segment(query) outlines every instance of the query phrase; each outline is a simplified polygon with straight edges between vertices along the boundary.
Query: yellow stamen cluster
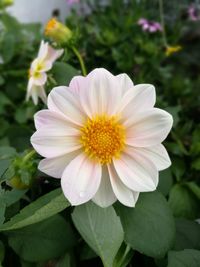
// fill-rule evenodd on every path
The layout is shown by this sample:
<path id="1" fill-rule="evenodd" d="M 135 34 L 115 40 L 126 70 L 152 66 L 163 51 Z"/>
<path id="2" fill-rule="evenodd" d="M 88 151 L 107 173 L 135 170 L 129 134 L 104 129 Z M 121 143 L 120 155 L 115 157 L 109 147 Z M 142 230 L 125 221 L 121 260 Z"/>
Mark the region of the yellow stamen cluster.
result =
<path id="1" fill-rule="evenodd" d="M 39 78 L 41 75 L 40 71 L 44 68 L 44 64 L 45 63 L 41 62 L 38 61 L 35 67 L 33 68 L 35 69 L 29 69 L 28 73 L 29 79 L 30 77 Z"/>
<path id="2" fill-rule="evenodd" d="M 49 20 L 46 25 L 45 30 L 45 35 L 47 35 L 48 37 L 49 32 L 56 27 L 57 23 L 57 20 L 54 18 L 53 18 Z"/>
<path id="3" fill-rule="evenodd" d="M 123 149 L 125 145 L 125 130 L 123 126 L 118 122 L 116 117 L 111 117 L 105 115 L 101 116 L 97 116 L 93 119 L 89 119 L 81 130 L 82 134 L 81 135 L 81 144 L 83 145 L 84 151 L 90 158 L 95 160 L 103 164 L 107 164 L 112 162 L 112 158 L 118 158 Z"/>

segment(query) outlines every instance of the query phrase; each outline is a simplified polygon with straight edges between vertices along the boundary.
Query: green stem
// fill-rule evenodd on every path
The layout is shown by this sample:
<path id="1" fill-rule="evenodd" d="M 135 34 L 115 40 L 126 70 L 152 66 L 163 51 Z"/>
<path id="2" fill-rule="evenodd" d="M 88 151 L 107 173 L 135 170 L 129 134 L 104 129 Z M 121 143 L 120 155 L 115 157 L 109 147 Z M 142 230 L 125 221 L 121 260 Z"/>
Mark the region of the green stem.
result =
<path id="1" fill-rule="evenodd" d="M 160 19 L 162 27 L 162 32 L 163 42 L 165 47 L 168 47 L 167 37 L 166 34 L 165 23 L 164 19 L 163 4 L 163 0 L 159 0 L 159 5 Z"/>
<path id="2" fill-rule="evenodd" d="M 29 160 L 29 159 L 33 157 L 34 154 L 35 156 L 36 152 L 35 150 L 31 150 L 25 157 L 24 155 L 23 162 L 24 163 Z"/>
<path id="3" fill-rule="evenodd" d="M 87 74 L 86 68 L 82 57 L 78 50 L 73 46 L 72 49 L 74 53 L 77 57 L 79 61 L 81 67 L 82 73 L 85 77 Z"/>

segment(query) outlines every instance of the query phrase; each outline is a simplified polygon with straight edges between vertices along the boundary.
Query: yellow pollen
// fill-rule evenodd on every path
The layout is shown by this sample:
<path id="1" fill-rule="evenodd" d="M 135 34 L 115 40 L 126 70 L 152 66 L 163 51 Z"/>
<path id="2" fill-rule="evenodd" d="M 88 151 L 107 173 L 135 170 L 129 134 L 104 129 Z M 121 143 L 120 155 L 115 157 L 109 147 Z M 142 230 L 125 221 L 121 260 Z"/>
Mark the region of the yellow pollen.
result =
<path id="1" fill-rule="evenodd" d="M 55 18 L 53 18 L 49 20 L 46 25 L 45 30 L 45 35 L 48 35 L 51 30 L 54 29 L 58 22 L 57 21 Z"/>
<path id="2" fill-rule="evenodd" d="M 117 121 L 117 117 L 113 116 L 111 117 L 104 115 L 98 116 L 92 119 L 88 119 L 85 125 L 81 129 L 82 134 L 81 135 L 81 144 L 83 145 L 84 151 L 89 157 L 103 164 L 111 163 L 112 158 L 118 158 L 124 148 L 125 144 L 125 130 L 123 126 Z"/>

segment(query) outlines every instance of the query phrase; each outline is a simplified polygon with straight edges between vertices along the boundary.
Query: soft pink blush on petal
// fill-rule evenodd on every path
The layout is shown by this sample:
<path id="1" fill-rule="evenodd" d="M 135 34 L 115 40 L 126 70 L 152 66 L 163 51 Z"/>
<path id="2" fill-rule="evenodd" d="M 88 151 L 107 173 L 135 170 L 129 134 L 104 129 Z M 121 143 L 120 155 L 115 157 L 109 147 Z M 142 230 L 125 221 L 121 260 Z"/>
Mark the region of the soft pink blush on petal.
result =
<path id="1" fill-rule="evenodd" d="M 134 116 L 132 115 L 140 112 L 143 112 L 150 109 L 155 105 L 156 99 L 155 88 L 153 85 L 149 84 L 138 84 L 133 87 L 133 89 L 127 90 L 122 99 L 119 108 L 118 113 L 121 113 L 123 121 L 130 118 Z"/>
<path id="2" fill-rule="evenodd" d="M 155 108 L 153 108 L 153 109 L 145 111 L 146 112 L 136 114 L 128 119 L 123 123 L 126 128 L 126 144 L 127 144 L 134 147 L 150 147 L 158 144 L 162 142 L 166 138 L 170 131 L 172 127 L 173 121 L 173 119 L 171 115 L 163 110 Z"/>
<path id="3" fill-rule="evenodd" d="M 61 156 L 74 151 L 80 148 L 82 146 L 81 145 L 78 140 L 79 138 L 76 136 L 72 136 L 65 134 L 67 135 L 59 135 L 59 131 L 57 134 L 54 130 L 54 132 L 49 132 L 49 130 L 47 129 L 42 129 L 37 131 L 32 135 L 31 139 L 31 143 L 34 148 L 38 153 L 44 157 L 51 158 Z"/>
<path id="4" fill-rule="evenodd" d="M 72 90 L 79 95 L 81 90 L 87 89 L 87 84 L 86 77 L 80 76 L 75 76 L 71 81 L 69 85 L 70 89 Z"/>
<path id="5" fill-rule="evenodd" d="M 77 136 L 80 134 L 80 130 L 78 128 L 77 130 L 77 125 L 74 124 L 67 120 L 65 116 L 59 113 L 48 110 L 41 110 L 34 115 L 35 126 L 37 130 L 42 129 L 50 130 L 49 131 L 51 134 L 51 136 L 54 131 L 56 136 L 57 134 L 61 135 L 73 135 Z"/>
<path id="6" fill-rule="evenodd" d="M 86 119 L 86 115 L 84 113 L 81 109 L 80 103 L 76 93 L 68 87 L 62 86 L 58 86 L 60 87 L 55 87 L 50 93 L 48 97 L 48 107 L 51 111 L 55 111 L 62 114 L 63 115 L 70 121 L 75 124 L 79 126 L 82 126 Z"/>
<path id="7" fill-rule="evenodd" d="M 102 169 L 102 176 L 100 186 L 97 192 L 93 198 L 93 202 L 100 206 L 104 208 L 109 206 L 113 204 L 117 199 L 113 191 L 111 186 L 109 174 L 107 168 L 107 166 L 103 166 Z"/>
<path id="8" fill-rule="evenodd" d="M 65 196 L 69 201 L 73 205 L 79 205 L 84 203 L 88 201 L 93 198 L 97 191 L 100 185 L 102 173 L 102 169 L 101 165 L 92 161 L 84 154 L 80 154 L 80 155 L 70 162 L 64 171 L 61 180 L 61 185 Z"/>
<path id="9" fill-rule="evenodd" d="M 144 157 L 141 156 L 133 151 L 129 150 L 131 149 L 126 149 L 126 153 L 122 154 L 120 159 L 114 159 L 113 161 L 115 169 L 122 182 L 130 189 L 137 192 L 144 192 L 153 191 L 156 189 L 158 182 L 158 171 L 154 164 L 148 159 Z"/>
<path id="10" fill-rule="evenodd" d="M 113 191 L 119 201 L 123 204 L 130 207 L 134 207 L 138 198 L 139 194 L 139 192 L 135 192 L 131 190 L 122 182 L 117 173 L 113 164 L 109 164 L 111 165 L 108 165 L 109 174 Z"/>
<path id="11" fill-rule="evenodd" d="M 171 165 L 171 161 L 167 152 L 165 148 L 162 144 L 158 144 L 158 145 L 151 147 L 141 148 L 131 148 L 135 150 L 135 152 L 146 157 L 153 162 L 156 167 L 159 171 L 163 170 L 167 168 Z"/>
<path id="12" fill-rule="evenodd" d="M 61 49 L 57 50 L 53 48 L 49 45 L 48 48 L 48 52 L 46 57 L 45 60 L 48 60 L 53 63 L 64 53 L 64 49 Z"/>
<path id="13" fill-rule="evenodd" d="M 127 74 L 123 73 L 124 74 L 120 74 L 114 77 L 118 80 L 118 81 L 120 89 L 122 93 L 122 95 L 123 97 L 125 93 L 130 90 L 134 90 L 134 85 L 132 81 Z"/>
<path id="14" fill-rule="evenodd" d="M 38 168 L 38 169 L 46 174 L 55 178 L 61 178 L 62 175 L 65 169 L 70 162 L 76 157 L 80 154 L 80 150 L 76 150 L 76 151 L 66 154 L 66 155 L 53 158 L 46 158 L 40 161 Z"/>
<path id="15" fill-rule="evenodd" d="M 87 115 L 91 118 L 97 115 L 101 115 L 106 114 L 110 116 L 115 114 L 121 98 L 121 91 L 119 87 L 118 81 L 116 77 L 106 70 L 102 68 L 98 69 L 94 69 L 86 78 L 87 84 L 88 82 L 88 87 L 80 91 L 80 95 L 81 103 Z"/>

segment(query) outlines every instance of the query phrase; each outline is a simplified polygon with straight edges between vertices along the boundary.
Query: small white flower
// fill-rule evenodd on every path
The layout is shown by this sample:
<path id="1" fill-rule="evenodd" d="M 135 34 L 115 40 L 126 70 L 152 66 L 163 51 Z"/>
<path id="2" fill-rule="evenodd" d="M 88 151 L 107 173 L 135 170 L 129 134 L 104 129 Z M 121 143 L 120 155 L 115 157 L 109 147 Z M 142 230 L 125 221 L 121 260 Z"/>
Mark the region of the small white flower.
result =
<path id="1" fill-rule="evenodd" d="M 105 69 L 95 69 L 86 77 L 78 76 L 73 78 L 68 87 L 61 86 L 53 89 L 48 97 L 48 110 L 39 111 L 35 116 L 36 133 L 31 137 L 32 144 L 38 153 L 45 157 L 39 164 L 39 169 L 45 173 L 57 178 L 61 178 L 61 186 L 66 197 L 72 205 L 78 205 L 92 200 L 103 208 L 113 204 L 117 199 L 126 206 L 134 207 L 140 192 L 146 192 L 155 190 L 158 184 L 158 171 L 169 167 L 171 163 L 166 150 L 161 143 L 167 136 L 172 126 L 172 116 L 165 111 L 154 107 L 155 101 L 155 87 L 149 84 L 140 84 L 134 86 L 129 77 L 125 74 L 114 76 Z"/>
<path id="2" fill-rule="evenodd" d="M 29 72 L 29 80 L 28 82 L 26 100 L 28 101 L 30 97 L 32 97 L 34 104 L 37 105 L 38 103 L 38 97 L 41 98 L 44 103 L 46 103 L 46 98 L 47 100 L 45 89 L 44 91 L 44 86 L 47 80 L 47 76 L 46 72 L 50 70 L 52 68 L 54 61 L 55 61 L 62 55 L 64 51 L 63 49 L 57 50 L 56 50 L 50 46 L 47 41 L 46 43 L 42 40 L 40 45 L 39 52 L 37 57 L 31 64 L 31 66 Z"/>

